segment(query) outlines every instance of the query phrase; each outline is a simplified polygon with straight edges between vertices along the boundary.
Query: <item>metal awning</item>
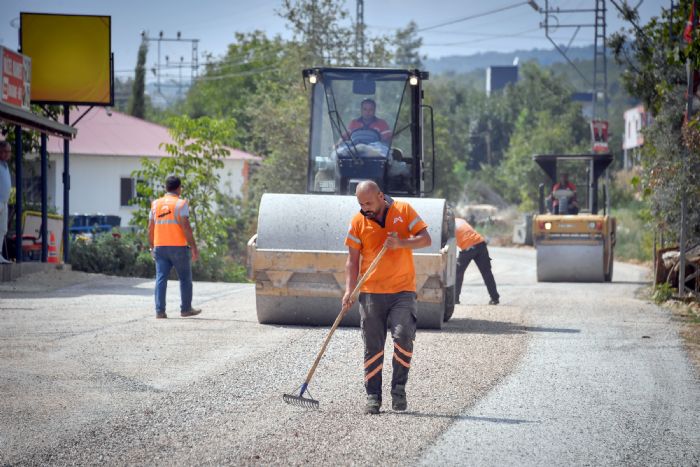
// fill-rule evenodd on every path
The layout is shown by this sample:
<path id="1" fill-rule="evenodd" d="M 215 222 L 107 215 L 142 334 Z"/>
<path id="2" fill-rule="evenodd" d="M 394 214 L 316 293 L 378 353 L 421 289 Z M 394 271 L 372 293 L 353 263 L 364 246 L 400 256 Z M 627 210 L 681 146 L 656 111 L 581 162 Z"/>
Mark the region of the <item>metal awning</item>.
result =
<path id="1" fill-rule="evenodd" d="M 77 129 L 75 128 L 35 114 L 26 110 L 22 109 L 0 102 L 0 120 L 45 133 L 66 139 L 72 139 L 77 133 Z"/>

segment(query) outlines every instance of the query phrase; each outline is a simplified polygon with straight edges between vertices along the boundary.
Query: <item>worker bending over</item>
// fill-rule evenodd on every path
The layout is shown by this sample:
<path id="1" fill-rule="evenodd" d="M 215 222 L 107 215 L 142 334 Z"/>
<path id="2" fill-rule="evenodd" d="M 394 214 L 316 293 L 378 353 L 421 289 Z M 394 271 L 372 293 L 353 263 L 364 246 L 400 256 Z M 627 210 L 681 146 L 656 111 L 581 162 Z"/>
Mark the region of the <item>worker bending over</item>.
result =
<path id="1" fill-rule="evenodd" d="M 455 220 L 457 245 L 460 250 L 457 261 L 456 280 L 456 291 L 455 302 L 459 305 L 462 285 L 465 271 L 470 262 L 474 260 L 481 274 L 491 299 L 489 304 L 494 305 L 498 305 L 500 296 L 497 291 L 495 280 L 491 268 L 491 260 L 484 237 L 474 230 L 464 219 L 456 218 Z"/>

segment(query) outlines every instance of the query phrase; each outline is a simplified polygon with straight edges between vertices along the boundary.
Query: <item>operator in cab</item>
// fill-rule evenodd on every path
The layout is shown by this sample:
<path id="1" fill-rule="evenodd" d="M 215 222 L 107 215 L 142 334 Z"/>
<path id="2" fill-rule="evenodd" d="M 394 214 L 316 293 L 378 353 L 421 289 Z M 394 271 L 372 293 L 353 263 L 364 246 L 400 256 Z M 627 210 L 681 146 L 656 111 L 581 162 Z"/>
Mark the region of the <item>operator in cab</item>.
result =
<path id="1" fill-rule="evenodd" d="M 579 210 L 579 207 L 576 195 L 576 187 L 573 183 L 569 181 L 569 177 L 567 172 L 561 172 L 560 181 L 553 186 L 550 198 L 552 205 L 552 212 L 555 214 L 578 214 Z M 561 197 L 560 195 L 562 191 L 568 191 L 571 193 L 566 196 L 566 208 L 563 208 L 560 201 Z"/>

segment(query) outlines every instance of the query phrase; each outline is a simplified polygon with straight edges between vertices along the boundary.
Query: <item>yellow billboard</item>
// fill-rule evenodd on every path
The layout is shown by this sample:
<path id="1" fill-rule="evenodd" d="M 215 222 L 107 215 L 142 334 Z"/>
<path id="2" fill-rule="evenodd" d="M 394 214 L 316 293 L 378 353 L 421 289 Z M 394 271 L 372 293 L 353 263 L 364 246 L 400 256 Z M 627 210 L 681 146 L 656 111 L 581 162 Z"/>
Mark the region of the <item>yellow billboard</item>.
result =
<path id="1" fill-rule="evenodd" d="M 20 17 L 20 42 L 21 52 L 32 59 L 31 94 L 31 103 L 113 105 L 113 81 L 111 49 L 111 16 L 97 16 L 31 13 L 21 12 Z"/>

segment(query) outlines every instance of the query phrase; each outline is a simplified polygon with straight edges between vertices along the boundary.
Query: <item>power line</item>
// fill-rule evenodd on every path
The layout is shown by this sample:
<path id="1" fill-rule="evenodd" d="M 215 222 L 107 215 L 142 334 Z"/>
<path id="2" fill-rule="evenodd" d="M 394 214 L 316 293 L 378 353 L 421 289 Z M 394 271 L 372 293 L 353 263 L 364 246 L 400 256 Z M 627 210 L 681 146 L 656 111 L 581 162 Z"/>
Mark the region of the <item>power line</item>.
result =
<path id="1" fill-rule="evenodd" d="M 196 79 L 196 81 L 212 81 L 235 77 L 254 75 L 270 71 L 282 71 L 278 66 L 269 66 L 271 67 L 260 68 L 236 73 L 232 73 L 224 75 L 208 76 L 201 76 Z"/>
<path id="2" fill-rule="evenodd" d="M 462 45 L 500 39 L 501 38 L 524 37 L 524 38 L 541 39 L 541 36 L 525 36 L 526 33 L 538 31 L 539 27 L 538 28 L 530 29 L 516 33 L 508 34 L 498 34 L 476 33 L 472 33 L 472 35 L 483 36 L 479 39 L 475 39 L 464 41 L 445 43 L 428 43 L 422 45 L 424 46 L 453 46 Z"/>
<path id="3" fill-rule="evenodd" d="M 433 29 L 469 20 L 493 14 L 497 13 L 518 7 L 523 5 L 527 5 L 529 3 L 526 1 L 522 1 L 517 3 L 500 8 L 476 14 L 442 23 L 435 25 L 423 28 L 417 29 L 416 32 L 422 32 Z"/>

